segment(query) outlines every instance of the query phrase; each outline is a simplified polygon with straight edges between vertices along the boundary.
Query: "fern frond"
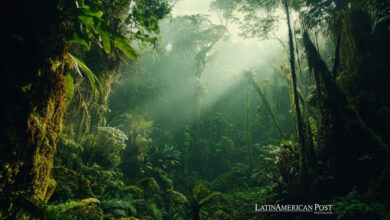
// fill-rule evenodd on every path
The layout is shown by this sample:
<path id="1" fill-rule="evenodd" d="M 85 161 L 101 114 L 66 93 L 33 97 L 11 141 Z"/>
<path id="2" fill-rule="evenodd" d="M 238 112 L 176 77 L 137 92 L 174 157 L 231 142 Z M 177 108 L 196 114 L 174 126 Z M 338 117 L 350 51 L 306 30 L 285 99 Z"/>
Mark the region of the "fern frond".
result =
<path id="1" fill-rule="evenodd" d="M 219 192 L 214 192 L 204 198 L 200 201 L 199 202 L 199 206 L 202 206 L 206 203 L 211 201 L 216 197 L 222 193 Z"/>

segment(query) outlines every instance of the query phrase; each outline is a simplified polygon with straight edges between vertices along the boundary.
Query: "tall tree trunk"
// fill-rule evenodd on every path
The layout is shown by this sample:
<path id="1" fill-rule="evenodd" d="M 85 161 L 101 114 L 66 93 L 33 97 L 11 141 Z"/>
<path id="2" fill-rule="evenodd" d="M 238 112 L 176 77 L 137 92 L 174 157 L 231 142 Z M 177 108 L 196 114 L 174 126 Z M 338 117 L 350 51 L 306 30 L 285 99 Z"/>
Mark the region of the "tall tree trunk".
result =
<path id="1" fill-rule="evenodd" d="M 250 91 L 248 86 L 247 94 L 247 98 L 246 115 L 246 133 L 247 145 L 248 159 L 250 167 L 252 168 L 254 167 L 253 150 L 251 132 L 251 122 L 250 124 L 251 119 L 250 114 L 251 116 L 250 101 Z"/>
<path id="2" fill-rule="evenodd" d="M 295 50 L 297 58 L 299 73 L 301 85 L 302 91 L 303 89 L 303 95 L 307 94 L 306 93 L 306 90 L 303 76 L 302 71 L 300 59 L 299 52 L 298 41 L 296 35 L 295 27 L 293 25 L 293 33 L 295 44 Z"/>
<path id="3" fill-rule="evenodd" d="M 263 102 L 275 125 L 282 139 L 283 137 L 284 139 L 284 134 L 281 127 L 279 122 L 276 118 L 270 104 L 269 103 L 263 92 L 262 93 L 261 89 L 256 82 L 256 81 L 252 73 L 251 72 L 247 72 L 247 77 L 249 81 L 253 86 L 261 98 Z"/>
<path id="4" fill-rule="evenodd" d="M 191 216 L 191 220 L 200 220 L 200 207 L 199 205 L 195 205 L 191 207 L 191 213 L 192 211 Z"/>
<path id="5" fill-rule="evenodd" d="M 301 167 L 301 175 L 304 176 L 306 172 L 307 167 L 306 165 L 307 161 L 307 157 L 306 144 L 305 135 L 304 131 L 305 131 L 301 113 L 298 94 L 296 78 L 295 64 L 294 47 L 292 31 L 290 17 L 289 8 L 287 0 L 283 0 L 284 7 L 286 12 L 288 31 L 289 43 L 290 59 L 290 63 L 292 78 L 293 88 L 293 92 L 295 108 L 296 115 L 297 119 L 298 131 L 298 136 L 301 147 L 302 156 Z"/>
<path id="6" fill-rule="evenodd" d="M 353 117 L 351 118 L 358 122 L 358 126 L 364 131 L 368 133 L 381 149 L 385 154 L 390 154 L 390 148 L 382 138 L 363 121 L 353 104 L 348 102 L 347 98 L 345 95 L 336 84 L 333 79 L 331 73 L 328 69 L 325 63 L 321 58 L 315 47 L 311 41 L 307 32 L 305 31 L 303 38 L 306 50 L 309 65 L 313 67 L 314 72 L 321 81 L 319 82 L 324 85 L 324 92 L 327 94 L 319 101 L 324 103 L 323 108 L 325 108 L 324 112 L 327 112 L 322 117 L 329 118 L 324 123 L 330 123 L 326 126 L 332 129 L 330 131 L 333 140 L 339 140 L 342 144 L 340 145 L 348 145 L 345 141 L 345 135 L 347 132 L 345 126 L 345 119 L 342 113 L 349 112 Z M 337 143 L 329 143 L 328 145 L 331 150 Z M 335 149 L 333 151 L 335 155 L 341 149 Z"/>
<path id="7" fill-rule="evenodd" d="M 0 130 L 0 217 L 8 219 L 26 219 L 31 218 L 33 214 L 25 212 L 28 208 L 31 212 L 32 206 L 39 210 L 40 202 L 47 202 L 55 188 L 56 183 L 51 177 L 51 173 L 58 135 L 62 128 L 62 120 L 66 106 L 66 89 L 64 84 L 65 74 L 70 66 L 66 54 L 66 46 L 63 42 L 63 31 L 62 26 L 56 18 L 56 2 L 47 0 L 44 4 L 47 8 L 41 8 L 33 2 L 13 2 L 9 9 L 16 13 L 6 20 L 9 33 L 2 43 L 7 45 L 6 51 L 2 51 L 2 61 L 0 86 L 3 90 L 0 94 L 1 111 L 0 118 L 1 123 Z"/>
<path id="8" fill-rule="evenodd" d="M 341 29 L 341 21 L 339 21 L 340 24 L 338 25 L 339 31 L 338 33 L 335 51 L 335 57 L 334 64 L 332 70 L 332 75 L 335 80 L 338 74 L 338 67 L 340 63 L 340 51 L 342 30 Z"/>

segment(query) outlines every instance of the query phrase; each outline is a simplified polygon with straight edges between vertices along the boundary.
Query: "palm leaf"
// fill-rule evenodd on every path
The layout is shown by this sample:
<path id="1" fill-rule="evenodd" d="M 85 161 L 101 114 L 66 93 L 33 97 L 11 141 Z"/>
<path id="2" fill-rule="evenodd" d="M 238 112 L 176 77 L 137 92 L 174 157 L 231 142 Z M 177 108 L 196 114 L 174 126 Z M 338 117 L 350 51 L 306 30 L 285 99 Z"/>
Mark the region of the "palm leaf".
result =
<path id="1" fill-rule="evenodd" d="M 79 58 L 69 53 L 69 55 L 73 60 L 77 66 L 78 67 L 82 69 L 85 74 L 86 74 L 91 86 L 95 91 L 97 89 L 96 84 L 98 85 L 98 89 L 101 95 L 102 93 L 103 95 L 103 89 L 99 79 L 98 78 L 88 67 L 85 63 L 84 61 L 83 61 Z"/>
<path id="2" fill-rule="evenodd" d="M 102 27 L 101 23 L 100 22 L 97 28 L 97 30 L 102 41 L 104 50 L 105 50 L 106 54 L 109 54 L 111 51 L 111 44 L 109 32 L 108 34 Z"/>
<path id="3" fill-rule="evenodd" d="M 189 205 L 189 202 L 185 196 L 179 192 L 172 189 L 167 189 L 166 191 L 171 197 L 177 201 L 179 201 L 179 202 L 184 204 Z"/>
<path id="4" fill-rule="evenodd" d="M 202 206 L 206 203 L 212 200 L 220 194 L 222 193 L 219 192 L 214 192 L 212 193 L 206 197 L 202 199 L 199 203 L 199 206 Z"/>
<path id="5" fill-rule="evenodd" d="M 128 39 L 119 33 L 113 30 L 104 23 L 103 22 L 98 25 L 98 26 L 97 30 L 102 39 L 103 42 L 103 46 L 106 52 L 106 53 L 110 51 L 111 50 L 110 39 L 112 40 L 114 45 L 119 49 L 129 58 L 133 60 L 137 59 L 138 55 L 135 49 L 131 47 L 127 41 Z"/>
<path id="6" fill-rule="evenodd" d="M 137 59 L 137 55 L 138 56 L 136 52 L 128 43 L 126 38 L 122 36 L 116 36 L 114 39 L 114 45 L 119 49 L 129 58 L 133 60 Z"/>
<path id="7" fill-rule="evenodd" d="M 103 12 L 95 8 L 91 8 L 91 7 L 86 5 L 82 5 L 77 8 L 72 8 L 65 13 L 65 15 L 74 16 L 74 17 L 81 16 L 88 16 L 92 17 L 101 18 L 103 14 Z"/>

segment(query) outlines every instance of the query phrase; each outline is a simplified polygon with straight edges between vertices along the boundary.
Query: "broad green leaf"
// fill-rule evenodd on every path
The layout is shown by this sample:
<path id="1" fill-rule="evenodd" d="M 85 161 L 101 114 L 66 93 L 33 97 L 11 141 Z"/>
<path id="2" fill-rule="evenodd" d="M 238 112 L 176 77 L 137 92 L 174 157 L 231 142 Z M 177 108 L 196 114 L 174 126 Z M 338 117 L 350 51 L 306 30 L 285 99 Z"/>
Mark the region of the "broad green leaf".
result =
<path id="1" fill-rule="evenodd" d="M 291 146 L 291 144 L 290 140 L 288 140 L 282 139 L 281 142 L 282 145 Z"/>
<path id="2" fill-rule="evenodd" d="M 153 121 L 147 121 L 149 122 L 145 122 L 144 127 L 147 128 L 151 127 L 153 125 Z"/>
<path id="3" fill-rule="evenodd" d="M 103 12 L 97 9 L 89 7 L 89 6 L 84 5 L 77 8 L 72 8 L 66 11 L 64 14 L 69 17 L 87 16 L 91 17 L 100 18 L 102 17 L 103 13 Z"/>
<path id="4" fill-rule="evenodd" d="M 110 37 L 109 33 L 105 31 L 102 27 L 101 23 L 99 23 L 97 29 L 98 32 L 102 40 L 104 50 L 108 55 L 111 51 L 111 44 Z"/>
<path id="5" fill-rule="evenodd" d="M 70 75 L 72 74 L 67 74 L 65 78 L 65 82 L 64 80 L 66 91 L 66 99 L 70 102 L 72 100 L 74 93 L 74 80 L 72 76 Z"/>
<path id="6" fill-rule="evenodd" d="M 219 192 L 214 192 L 210 194 L 209 195 L 198 202 L 199 206 L 201 206 L 210 201 L 222 193 Z"/>
<path id="7" fill-rule="evenodd" d="M 92 17 L 84 16 L 78 16 L 78 18 L 80 21 L 81 22 L 85 25 L 86 28 L 90 30 L 94 30 L 96 33 L 95 27 L 95 23 L 93 18 Z"/>
<path id="8" fill-rule="evenodd" d="M 78 8 L 79 10 L 82 14 L 83 15 L 94 17 L 101 18 L 103 14 L 103 12 L 99 10 L 86 5 L 83 5 Z"/>
<path id="9" fill-rule="evenodd" d="M 103 33 L 100 35 L 102 40 L 103 46 L 104 49 L 107 54 L 109 54 L 111 51 L 111 44 L 110 39 L 108 35 L 109 34 Z"/>
<path id="10" fill-rule="evenodd" d="M 137 54 L 135 50 L 128 44 L 125 37 L 115 37 L 114 41 L 114 45 L 119 49 L 129 58 L 133 60 L 137 59 Z"/>
<path id="11" fill-rule="evenodd" d="M 89 50 L 91 45 L 91 42 L 79 36 L 80 35 L 76 32 L 73 32 L 66 37 L 68 42 L 75 43 L 77 43 L 84 46 L 87 49 L 85 50 Z"/>
<path id="12" fill-rule="evenodd" d="M 102 95 L 103 94 L 103 90 L 99 79 L 98 78 L 88 67 L 85 63 L 84 61 L 83 61 L 79 58 L 75 56 L 70 53 L 69 54 L 70 56 L 76 64 L 79 67 L 85 72 L 90 83 L 92 88 L 95 90 L 96 90 L 96 83 L 97 83 L 99 87 L 99 91 Z"/>
<path id="13" fill-rule="evenodd" d="M 115 46 L 116 47 L 122 51 L 127 57 L 133 60 L 137 59 L 137 55 L 138 57 L 136 50 L 129 45 L 127 41 L 127 38 L 123 36 L 117 32 L 112 30 L 108 26 L 101 23 L 101 27 L 100 25 L 101 30 L 113 39 L 113 42 Z"/>

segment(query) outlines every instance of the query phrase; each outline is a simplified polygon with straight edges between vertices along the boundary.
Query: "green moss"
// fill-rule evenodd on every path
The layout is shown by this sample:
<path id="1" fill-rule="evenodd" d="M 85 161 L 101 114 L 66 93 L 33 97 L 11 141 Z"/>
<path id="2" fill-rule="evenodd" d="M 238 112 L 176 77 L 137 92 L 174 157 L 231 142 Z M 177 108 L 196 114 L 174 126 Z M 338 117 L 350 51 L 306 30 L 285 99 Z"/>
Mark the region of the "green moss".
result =
<path id="1" fill-rule="evenodd" d="M 89 198 L 79 201 L 68 201 L 68 202 L 56 205 L 50 205 L 46 207 L 45 211 L 45 215 L 46 219 L 53 220 L 57 220 L 57 219 L 61 220 L 82 219 L 103 219 L 103 211 L 99 208 L 100 201 L 94 198 Z"/>
<path id="2" fill-rule="evenodd" d="M 81 219 L 85 220 L 89 219 L 94 220 L 98 220 L 103 219 L 103 212 L 99 206 L 100 202 L 97 199 L 91 198 L 83 200 L 78 204 L 79 205 L 70 208 L 64 211 L 64 214 L 67 214 L 71 216 L 75 219 Z"/>

